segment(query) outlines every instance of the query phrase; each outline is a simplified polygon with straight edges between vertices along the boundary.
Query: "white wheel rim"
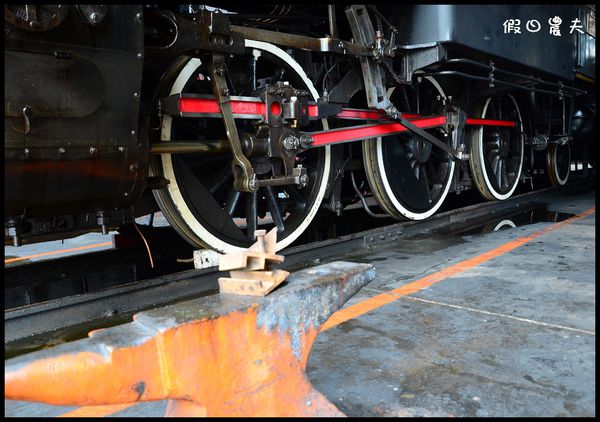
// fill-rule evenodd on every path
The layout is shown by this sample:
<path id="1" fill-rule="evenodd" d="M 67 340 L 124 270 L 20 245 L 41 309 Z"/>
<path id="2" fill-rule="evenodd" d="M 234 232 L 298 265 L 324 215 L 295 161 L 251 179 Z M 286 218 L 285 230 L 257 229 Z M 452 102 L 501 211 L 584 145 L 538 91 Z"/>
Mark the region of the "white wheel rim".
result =
<path id="1" fill-rule="evenodd" d="M 411 220 L 422 220 L 427 218 L 434 214 L 439 209 L 446 197 L 449 191 L 455 168 L 455 163 L 453 159 L 451 162 L 447 182 L 444 190 L 433 207 L 431 207 L 428 211 L 421 213 L 417 213 L 409 210 L 398 201 L 389 183 L 383 160 L 383 141 L 381 137 L 377 137 L 376 140 L 376 154 L 378 166 L 386 196 L 388 197 L 397 211 L 405 217 Z M 433 77 L 427 76 L 424 78 L 429 80 L 439 92 L 442 97 L 447 98 L 442 88 Z"/>
<path id="2" fill-rule="evenodd" d="M 479 164 L 478 167 L 482 176 L 487 190 L 496 200 L 504 200 L 508 198 L 512 195 L 518 184 L 520 179 L 523 166 L 524 150 L 523 145 L 521 145 L 521 150 L 520 154 L 519 167 L 513 186 L 507 193 L 503 194 L 500 193 L 495 190 L 488 177 L 485 165 L 483 149 L 483 127 L 480 127 L 478 131 L 477 144 Z M 523 126 L 521 113 L 516 101 L 512 95 L 507 94 L 511 99 L 517 112 L 519 120 L 519 130 L 523 133 Z M 481 118 L 485 118 L 489 104 L 492 98 L 490 96 L 486 101 L 483 109 Z M 523 134 L 519 135 L 522 144 L 523 141 Z"/>
<path id="3" fill-rule="evenodd" d="M 225 242 L 208 231 L 194 216 L 183 197 L 176 180 L 171 154 L 161 154 L 163 176 L 172 182 L 167 185 L 168 194 L 181 217 L 183 221 L 198 238 L 216 250 L 223 253 L 229 253 L 246 249 Z M 286 247 L 298 238 L 304 231 L 315 217 L 325 193 L 330 171 L 331 147 L 325 146 L 325 163 L 322 174 L 321 185 L 311 208 L 305 218 L 297 228 L 276 244 L 276 250 L 280 250 Z M 302 68 L 291 56 L 281 49 L 271 44 L 247 39 L 245 43 L 245 47 L 266 51 L 281 59 L 300 76 L 315 101 L 320 97 L 318 93 Z M 201 63 L 199 58 L 191 58 L 177 77 L 170 90 L 170 95 L 180 93 L 188 80 Z M 170 142 L 172 117 L 164 115 L 162 124 L 161 141 Z M 327 131 L 328 127 L 326 119 L 322 119 L 323 129 Z"/>
<path id="4" fill-rule="evenodd" d="M 558 151 L 559 147 L 557 145 L 552 148 L 551 154 L 553 154 L 553 161 L 549 162 L 555 164 L 550 166 L 553 167 L 548 171 L 552 171 L 555 177 L 555 180 L 559 187 L 565 185 L 569 177 L 570 171 L 570 147 L 571 146 L 567 145 L 569 157 L 569 163 L 565 177 L 563 178 L 560 177 L 558 166 Z"/>
<path id="5" fill-rule="evenodd" d="M 497 223 L 493 229 L 494 232 L 500 230 L 500 229 L 505 227 L 516 228 L 516 226 L 514 222 L 511 220 L 505 219 Z"/>

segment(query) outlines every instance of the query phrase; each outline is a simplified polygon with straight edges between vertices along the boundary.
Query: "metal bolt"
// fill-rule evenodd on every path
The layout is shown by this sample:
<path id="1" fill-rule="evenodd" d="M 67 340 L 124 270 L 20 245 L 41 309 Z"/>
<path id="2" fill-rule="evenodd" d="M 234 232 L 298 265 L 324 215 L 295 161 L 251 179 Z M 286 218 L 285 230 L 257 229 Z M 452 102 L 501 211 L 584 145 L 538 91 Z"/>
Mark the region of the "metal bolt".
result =
<path id="1" fill-rule="evenodd" d="M 133 94 L 134 98 L 139 98 L 139 93 L 138 92 L 134 92 Z"/>
<path id="2" fill-rule="evenodd" d="M 25 148 L 24 150 L 24 154 L 27 155 L 31 154 L 30 153 L 30 152 L 29 148 Z"/>
<path id="3" fill-rule="evenodd" d="M 298 148 L 300 142 L 298 138 L 294 136 L 290 135 L 285 138 L 283 142 L 284 147 L 288 150 L 293 150 Z"/>
<path id="4" fill-rule="evenodd" d="M 303 148 L 307 148 L 308 147 L 313 143 L 314 143 L 314 138 L 311 137 L 311 136 L 304 134 L 300 136 L 300 144 Z"/>
<path id="5" fill-rule="evenodd" d="M 97 149 L 96 147 L 92 146 L 91 148 L 90 146 L 89 152 L 92 154 L 96 154 L 98 150 Z"/>
<path id="6" fill-rule="evenodd" d="M 136 57 L 138 58 L 136 59 L 142 59 L 143 57 L 143 53 L 139 52 L 141 53 L 137 53 Z"/>
<path id="7" fill-rule="evenodd" d="M 306 186 L 309 180 L 309 179 L 308 175 L 301 175 L 299 179 L 300 183 L 302 186 Z"/>
<path id="8" fill-rule="evenodd" d="M 224 96 L 225 95 L 228 95 L 229 93 L 229 89 L 227 88 L 223 88 L 222 92 Z"/>
<path id="9" fill-rule="evenodd" d="M 93 23 L 97 23 L 101 21 L 100 16 L 98 13 L 95 12 L 90 15 L 90 19 Z"/>
<path id="10" fill-rule="evenodd" d="M 119 152 L 123 152 L 125 151 L 125 147 L 123 146 L 119 146 L 118 149 Z"/>
<path id="11" fill-rule="evenodd" d="M 136 134 L 136 130 L 131 130 L 131 132 L 130 132 L 132 136 L 135 136 Z"/>
<path id="12" fill-rule="evenodd" d="M 129 166 L 129 170 L 133 172 L 137 169 L 137 166 L 135 164 L 132 164 Z"/>
<path id="13" fill-rule="evenodd" d="M 248 185 L 251 190 L 256 190 L 258 187 L 258 181 L 255 179 L 251 179 L 250 181 L 249 179 Z"/>
<path id="14" fill-rule="evenodd" d="M 141 22 L 142 20 L 142 14 L 138 12 L 139 13 L 136 13 L 135 17 L 138 22 Z"/>
<path id="15" fill-rule="evenodd" d="M 59 153 L 62 154 L 66 153 L 66 149 L 63 147 L 59 147 L 58 150 Z"/>
<path id="16" fill-rule="evenodd" d="M 124 197 L 128 197 L 128 193 L 126 191 L 124 194 Z"/>

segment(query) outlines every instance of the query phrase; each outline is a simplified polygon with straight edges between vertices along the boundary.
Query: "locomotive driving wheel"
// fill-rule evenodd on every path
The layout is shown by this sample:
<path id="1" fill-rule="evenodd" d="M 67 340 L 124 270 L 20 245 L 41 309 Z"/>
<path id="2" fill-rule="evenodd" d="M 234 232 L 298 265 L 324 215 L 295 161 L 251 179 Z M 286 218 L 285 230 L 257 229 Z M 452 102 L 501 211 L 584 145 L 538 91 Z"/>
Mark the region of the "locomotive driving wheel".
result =
<path id="1" fill-rule="evenodd" d="M 209 248 L 226 253 L 246 248 L 255 242 L 255 229 L 278 228 L 276 249 L 280 250 L 298 238 L 314 218 L 324 195 L 330 171 L 330 147 L 318 148 L 296 155 L 294 166 L 305 168 L 309 179 L 305 185 L 291 184 L 276 186 L 262 186 L 255 192 L 238 191 L 233 187 L 232 152 L 228 147 L 227 135 L 222 118 L 218 116 L 199 118 L 172 116 L 163 116 L 154 142 L 165 142 L 206 141 L 210 145 L 220 144 L 226 147 L 208 154 L 192 153 L 164 153 L 154 156 L 151 169 L 153 175 L 162 176 L 171 182 L 164 188 L 153 191 L 160 208 L 171 225 L 194 247 Z M 318 93 L 300 66 L 289 54 L 277 47 L 264 42 L 246 40 L 246 55 L 228 57 L 225 64 L 225 75 L 230 95 L 256 96 L 256 89 L 280 81 L 286 81 L 295 88 L 307 90 L 312 100 L 317 100 Z M 182 57 L 167 72 L 157 91 L 157 98 L 181 93 L 213 95 L 208 64 L 198 58 Z M 267 155 L 268 148 L 263 146 L 264 155 L 254 153 L 248 157 L 259 180 L 282 175 L 282 162 Z M 259 120 L 246 117 L 234 119 L 239 133 L 253 131 Z M 324 119 L 313 123 L 306 130 L 318 130 L 329 129 Z"/>
<path id="2" fill-rule="evenodd" d="M 570 172 L 571 151 L 569 142 L 563 145 L 556 143 L 550 143 L 546 151 L 546 170 L 550 184 L 553 186 L 561 186 L 565 185 L 568 179 Z"/>
<path id="3" fill-rule="evenodd" d="M 421 220 L 427 218 L 437 211 L 448 194 L 455 168 L 455 164 L 450 155 L 416 134 L 409 133 L 395 136 L 380 137 L 363 141 L 363 152 L 365 171 L 372 192 L 381 208 L 395 218 L 402 220 Z M 418 86 L 411 86 L 407 94 L 404 108 L 398 107 L 401 111 L 416 112 L 422 115 L 442 114 L 443 101 L 446 97 L 442 88 L 434 78 L 428 76 L 419 79 Z M 456 147 L 456 137 L 444 133 L 439 127 L 427 130 L 439 139 L 446 140 L 451 146 Z M 396 91 L 392 97 L 400 97 Z"/>
<path id="4" fill-rule="evenodd" d="M 484 119 L 503 120 L 516 122 L 516 128 L 504 126 L 482 126 L 472 131 L 471 143 L 470 166 L 475 185 L 482 196 L 489 200 L 503 200 L 509 198 L 515 190 L 520 178 L 523 166 L 524 148 L 523 123 L 520 111 L 516 101 L 512 95 L 507 94 L 488 97 L 483 101 L 475 112 L 474 116 Z"/>

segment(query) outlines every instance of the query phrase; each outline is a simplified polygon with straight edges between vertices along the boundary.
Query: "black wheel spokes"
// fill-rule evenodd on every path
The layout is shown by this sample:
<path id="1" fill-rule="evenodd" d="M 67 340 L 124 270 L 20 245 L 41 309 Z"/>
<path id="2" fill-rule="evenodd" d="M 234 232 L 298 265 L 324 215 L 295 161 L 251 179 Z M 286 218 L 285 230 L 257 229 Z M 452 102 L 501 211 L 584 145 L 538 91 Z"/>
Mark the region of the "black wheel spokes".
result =
<path id="1" fill-rule="evenodd" d="M 403 151 L 405 159 L 407 160 L 416 180 L 419 180 L 419 164 L 417 161 L 413 147 L 413 141 L 409 138 L 400 137 L 394 142 L 400 142 L 401 147 Z"/>
<path id="2" fill-rule="evenodd" d="M 255 240 L 255 233 L 254 233 L 257 228 L 258 222 L 257 202 L 258 196 L 257 192 L 248 192 L 246 195 L 246 238 L 251 241 Z"/>
<path id="3" fill-rule="evenodd" d="M 500 161 L 502 162 L 501 181 L 501 185 L 503 190 L 509 188 L 508 173 L 507 175 L 508 171 L 507 164 L 505 158 Z"/>
<path id="4" fill-rule="evenodd" d="M 437 169 L 429 159 L 426 164 L 426 169 L 428 173 L 428 178 L 431 184 L 430 191 L 430 196 L 433 201 L 437 201 L 439 197 L 443 192 L 443 182 L 440 177 L 440 172 L 444 175 L 446 170 L 444 164 L 445 163 L 439 163 Z"/>
<path id="5" fill-rule="evenodd" d="M 418 165 L 419 171 L 419 181 L 422 192 L 425 194 L 425 198 L 428 203 L 432 202 L 430 187 L 427 175 L 426 168 L 426 163 L 422 163 Z"/>
<path id="6" fill-rule="evenodd" d="M 244 239 L 243 234 L 233 221 L 230 215 L 222 209 L 220 205 L 204 186 L 181 157 L 176 157 L 181 181 L 180 185 L 182 190 L 185 190 L 191 204 L 196 210 L 199 213 L 212 221 L 214 226 L 219 228 L 222 233 L 233 239 L 241 240 Z"/>
<path id="7" fill-rule="evenodd" d="M 297 208 L 301 211 L 306 207 L 306 200 L 300 193 L 296 187 L 292 185 L 285 185 L 284 184 L 283 189 L 289 196 L 291 200 L 295 203 Z"/>
<path id="8" fill-rule="evenodd" d="M 285 229 L 284 222 L 282 218 L 280 209 L 277 203 L 275 195 L 271 186 L 267 186 L 263 188 L 268 208 L 271 215 L 273 221 L 279 232 L 282 233 Z"/>
<path id="9" fill-rule="evenodd" d="M 498 157 L 497 164 L 494 170 L 496 178 L 496 182 L 499 189 L 503 191 L 502 176 L 502 172 L 504 167 L 503 159 L 500 157 Z"/>
<path id="10" fill-rule="evenodd" d="M 498 191 L 503 194 L 509 191 L 514 182 L 519 167 L 521 149 L 518 136 L 516 137 L 506 129 L 495 127 L 485 128 L 483 136 L 484 159 L 486 170 L 491 184 L 493 184 Z M 502 115 L 500 102 L 496 97 L 491 103 L 490 112 L 487 116 L 491 119 L 499 119 Z M 504 139 L 508 144 L 508 151 L 502 151 L 507 146 L 501 146 Z M 513 120 L 517 118 L 511 117 Z"/>
<path id="11" fill-rule="evenodd" d="M 513 181 L 516 176 L 520 158 L 519 156 L 511 156 L 508 161 L 509 168 L 508 166 L 507 171 L 507 177 L 509 181 Z"/>
<path id="12" fill-rule="evenodd" d="M 408 155 L 403 153 L 397 154 L 398 153 L 388 156 L 395 164 L 400 183 L 399 184 L 401 191 L 399 192 L 407 205 L 418 209 L 428 207 L 430 199 L 429 186 L 424 186 L 422 181 L 426 182 L 426 177 L 420 177 L 420 166 L 413 164 L 417 161 L 412 162 Z M 397 149 L 393 152 L 399 152 L 403 148 Z M 401 139 L 395 142 L 407 142 Z"/>
<path id="13" fill-rule="evenodd" d="M 432 160 L 428 160 L 426 164 L 428 169 L 434 186 L 443 184 L 442 180 L 440 178 L 438 171 L 434 166 L 432 162 Z"/>
<path id="14" fill-rule="evenodd" d="M 500 163 L 501 158 L 499 154 L 493 152 L 491 153 L 490 154 L 491 158 L 489 161 L 491 165 L 489 166 L 492 170 L 494 175 L 497 175 L 498 173 L 499 161 Z"/>
<path id="15" fill-rule="evenodd" d="M 488 155 L 487 161 L 490 174 L 490 182 L 496 185 L 496 188 L 501 191 L 505 190 L 508 184 L 506 180 L 506 159 L 499 154 L 501 153 L 497 150 L 492 150 Z"/>
<path id="16" fill-rule="evenodd" d="M 230 188 L 227 199 L 225 205 L 224 210 L 228 215 L 233 216 L 233 214 L 237 206 L 241 192 L 234 190 L 236 189 Z"/>
<path id="17" fill-rule="evenodd" d="M 425 161 L 420 161 L 418 152 L 414 150 L 414 141 L 403 137 L 398 137 L 397 140 L 384 140 L 385 144 L 384 155 L 388 155 L 387 159 L 391 168 L 395 168 L 394 172 L 388 175 L 388 179 L 397 186 L 397 195 L 408 207 L 416 209 L 428 209 L 436 201 L 443 192 L 443 186 L 449 166 L 449 155 L 432 145 L 429 155 Z M 396 144 L 392 148 L 392 143 Z"/>
<path id="18" fill-rule="evenodd" d="M 441 164 L 446 163 L 450 161 L 450 155 L 441 149 L 435 146 L 433 146 L 431 152 L 431 156 L 434 160 L 436 163 L 440 163 Z"/>
<path id="19" fill-rule="evenodd" d="M 225 183 L 230 181 L 233 176 L 232 171 L 230 166 L 226 166 L 228 167 L 223 168 L 216 177 L 216 182 L 209 187 L 208 190 L 213 196 L 216 191 L 220 189 Z"/>

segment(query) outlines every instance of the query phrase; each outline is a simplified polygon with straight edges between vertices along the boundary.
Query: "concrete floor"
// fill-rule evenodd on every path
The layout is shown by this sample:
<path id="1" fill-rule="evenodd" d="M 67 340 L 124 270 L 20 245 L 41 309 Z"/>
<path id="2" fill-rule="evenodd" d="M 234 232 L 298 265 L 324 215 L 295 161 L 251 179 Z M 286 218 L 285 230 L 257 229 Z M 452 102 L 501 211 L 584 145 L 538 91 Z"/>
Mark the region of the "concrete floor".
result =
<path id="1" fill-rule="evenodd" d="M 595 213 L 535 238 L 519 247 L 411 294 L 399 297 L 395 301 L 322 332 L 318 337 L 309 360 L 308 375 L 313 385 L 341 410 L 352 416 L 595 416 Z M 426 276 L 554 224 L 547 221 L 519 226 L 520 217 L 516 216 L 511 224 L 500 224 L 504 229 L 480 234 L 451 234 L 424 237 L 384 246 L 359 255 L 342 257 L 338 259 L 373 263 L 377 269 L 377 278 L 350 300 L 346 307 L 416 281 Z M 595 206 L 595 191 L 573 195 L 554 193 L 548 205 L 548 211 L 576 214 Z M 76 408 L 5 401 L 5 416 L 56 416 Z M 147 403 L 112 411 L 112 416 L 158 416 L 164 414 L 165 402 Z M 484 231 L 498 226 L 499 221 L 491 221 Z"/>

